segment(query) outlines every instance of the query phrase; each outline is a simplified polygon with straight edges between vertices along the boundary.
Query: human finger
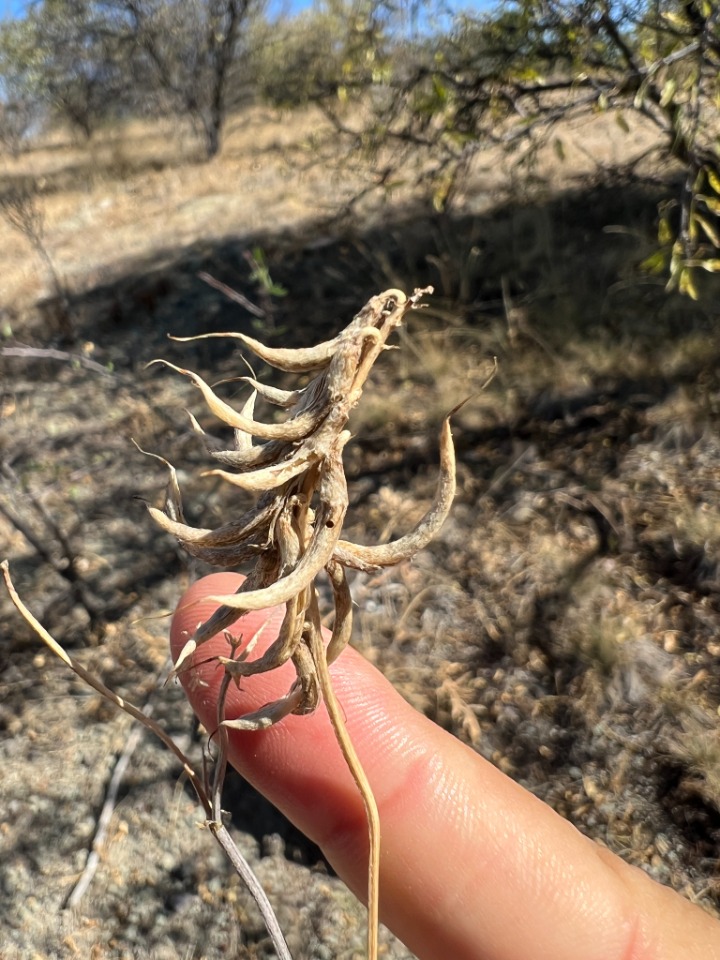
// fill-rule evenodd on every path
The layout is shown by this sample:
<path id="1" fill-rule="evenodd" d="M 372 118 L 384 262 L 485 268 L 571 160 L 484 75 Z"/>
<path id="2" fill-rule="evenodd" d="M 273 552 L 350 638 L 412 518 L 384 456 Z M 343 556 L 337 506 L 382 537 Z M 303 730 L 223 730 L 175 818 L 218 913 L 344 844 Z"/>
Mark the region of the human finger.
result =
<path id="1" fill-rule="evenodd" d="M 381 674 L 353 650 L 347 650 L 331 668 L 333 683 L 354 744 L 373 789 L 380 810 L 382 841 L 380 889 L 382 919 L 422 960 L 675 960 L 679 956 L 700 960 L 720 960 L 720 925 L 692 905 L 588 840 L 562 818 L 475 753 L 407 705 Z M 308 716 L 289 716 L 271 729 L 258 732 L 230 731 L 230 760 L 236 768 L 323 849 L 333 866 L 360 898 L 364 896 L 367 871 L 367 837 L 363 804 L 343 760 L 323 708 Z M 202 646 L 195 656 L 196 667 L 181 676 L 193 708 L 207 729 L 216 727 L 217 695 L 223 671 L 207 659 L 228 649 L 221 636 Z M 216 607 L 205 597 L 234 592 L 242 579 L 233 574 L 216 574 L 195 584 L 181 600 L 172 627 L 172 649 L 176 656 L 191 633 Z M 226 709 L 228 719 L 247 713 L 286 693 L 295 675 L 291 664 L 230 686 Z M 284 608 L 248 614 L 232 630 L 253 637 L 261 627 L 256 656 L 276 637 Z"/>

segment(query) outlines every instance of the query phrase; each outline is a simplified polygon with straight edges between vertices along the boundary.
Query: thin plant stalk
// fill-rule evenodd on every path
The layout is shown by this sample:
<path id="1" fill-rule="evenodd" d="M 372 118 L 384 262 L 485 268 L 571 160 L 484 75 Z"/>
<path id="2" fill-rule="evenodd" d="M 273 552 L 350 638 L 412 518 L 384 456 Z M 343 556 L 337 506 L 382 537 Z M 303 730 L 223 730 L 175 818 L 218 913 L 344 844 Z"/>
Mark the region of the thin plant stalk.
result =
<path id="1" fill-rule="evenodd" d="M 214 798 L 190 761 L 161 725 L 136 706 L 110 689 L 74 659 L 67 652 L 38 621 L 20 598 L 11 578 L 8 561 L 4 560 L 0 565 L 6 587 L 12 602 L 20 614 L 47 647 L 75 673 L 81 680 L 154 734 L 179 760 L 206 814 L 206 822 L 215 838 L 258 906 L 280 960 L 292 960 L 286 941 L 267 895 L 221 819 L 216 816 Z"/>

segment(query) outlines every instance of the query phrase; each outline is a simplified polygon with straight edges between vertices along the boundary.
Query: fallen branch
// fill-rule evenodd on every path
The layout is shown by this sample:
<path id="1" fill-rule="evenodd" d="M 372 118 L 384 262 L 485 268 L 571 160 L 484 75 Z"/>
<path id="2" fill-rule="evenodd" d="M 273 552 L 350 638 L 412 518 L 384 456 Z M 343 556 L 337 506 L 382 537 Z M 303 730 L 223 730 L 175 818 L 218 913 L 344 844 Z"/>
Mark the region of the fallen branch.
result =
<path id="1" fill-rule="evenodd" d="M 216 279 L 206 272 L 200 272 L 197 277 L 210 286 L 226 295 L 228 298 L 241 305 L 247 310 L 256 317 L 261 319 L 266 317 L 266 312 L 254 304 L 242 294 L 227 285 Z"/>
<path id="2" fill-rule="evenodd" d="M 107 786 L 106 796 L 97 822 L 96 829 L 85 866 L 78 880 L 65 901 L 64 909 L 72 909 L 77 907 L 88 889 L 99 865 L 101 853 L 105 845 L 112 817 L 116 806 L 119 789 L 129 765 L 132 755 L 142 739 L 144 727 L 134 726 L 131 730 L 122 752 L 118 758 Z M 148 704 L 143 710 L 147 717 L 152 711 L 152 705 Z"/>
<path id="3" fill-rule="evenodd" d="M 81 355 L 52 348 L 39 348 L 22 345 L 0 348 L 0 356 L 55 360 L 58 361 L 76 363 L 83 367 L 113 379 L 118 379 L 116 375 L 101 364 Z"/>
<path id="4" fill-rule="evenodd" d="M 93 598 L 78 568 L 78 556 L 68 537 L 39 499 L 31 490 L 24 490 L 23 494 L 40 518 L 51 538 L 60 546 L 60 556 L 56 556 L 45 538 L 35 533 L 31 526 L 9 506 L 0 501 L 0 513 L 28 542 L 45 562 L 62 578 L 69 584 L 71 593 L 75 600 L 87 613 L 92 629 L 101 628 L 105 620 L 103 611 Z M 10 465 L 5 461 L 0 461 L 0 474 L 20 488 L 20 483 L 17 476 Z"/>

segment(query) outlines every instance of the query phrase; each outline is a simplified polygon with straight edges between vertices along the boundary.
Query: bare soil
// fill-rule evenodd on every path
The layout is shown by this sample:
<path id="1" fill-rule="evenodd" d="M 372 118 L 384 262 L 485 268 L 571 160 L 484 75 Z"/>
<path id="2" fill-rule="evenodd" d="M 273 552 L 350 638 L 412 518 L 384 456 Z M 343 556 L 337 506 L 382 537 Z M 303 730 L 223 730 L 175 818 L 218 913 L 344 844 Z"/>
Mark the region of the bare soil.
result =
<path id="1" fill-rule="evenodd" d="M 191 384 L 146 362 L 161 355 L 216 382 L 245 373 L 237 348 L 224 340 L 172 343 L 165 336 L 239 329 L 275 343 L 309 344 L 339 330 L 371 295 L 389 287 L 434 284 L 438 292 L 381 363 L 356 417 L 346 463 L 352 491 L 347 533 L 368 542 L 391 538 L 410 526 L 433 493 L 439 420 L 462 397 L 474 395 L 455 426 L 460 482 L 456 506 L 438 541 L 412 564 L 352 584 L 358 612 L 354 642 L 418 709 L 468 743 L 599 842 L 720 917 L 720 373 L 720 287 L 710 275 L 698 304 L 671 296 L 636 267 L 652 249 L 656 204 L 673 171 L 626 164 L 648 148 L 648 130 L 632 129 L 629 138 L 610 117 L 563 133 L 566 146 L 543 153 L 533 179 L 482 155 L 458 209 L 438 216 L 408 187 L 386 204 L 371 200 L 352 221 L 331 218 L 373 174 L 342 166 L 342 150 L 317 118 L 254 111 L 236 118 L 221 156 L 209 166 L 193 161 L 193 145 L 175 132 L 131 124 L 80 150 L 58 134 L 1 172 L 5 184 L 38 175 L 46 245 L 69 289 L 69 315 L 62 316 L 28 243 L 1 220 L 0 341 L 0 544 L 22 596 L 47 627 L 110 686 L 140 705 L 150 700 L 156 717 L 198 761 L 202 744 L 179 687 L 156 688 L 167 658 L 167 615 L 188 583 L 205 571 L 152 527 L 142 501 L 160 502 L 165 476 L 161 465 L 133 445 L 168 458 L 180 469 L 189 520 L 209 526 L 243 507 L 222 487 L 199 477 L 207 456 L 189 427 L 185 408 L 213 429 Z M 77 908 L 65 906 L 87 858 L 109 780 L 130 735 L 130 724 L 41 649 L 3 595 L 0 599 L 0 907 L 3 958 L 264 958 L 274 955 L 256 910 L 199 823 L 203 817 L 172 756 L 145 735 L 132 756 L 93 882 Z M 364 913 L 307 840 L 237 777 L 226 797 L 239 842 L 269 893 L 295 957 L 316 960 L 362 956 Z M 262 304 L 245 252 L 261 248 L 273 280 L 287 290 L 261 322 L 197 278 L 204 270 Z M 385 957 L 410 958 L 408 951 L 384 931 Z M 60 357 L 16 354 L 28 346 Z"/>

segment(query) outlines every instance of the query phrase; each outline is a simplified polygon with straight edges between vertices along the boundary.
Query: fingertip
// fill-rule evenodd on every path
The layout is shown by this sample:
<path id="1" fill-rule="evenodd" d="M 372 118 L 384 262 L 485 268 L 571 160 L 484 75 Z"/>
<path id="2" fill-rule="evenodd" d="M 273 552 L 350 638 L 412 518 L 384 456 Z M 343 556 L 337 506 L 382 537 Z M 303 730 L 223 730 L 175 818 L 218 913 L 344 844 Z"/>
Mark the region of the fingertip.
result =
<path id="1" fill-rule="evenodd" d="M 649 954 L 628 951 L 643 897 L 598 855 L 596 847 L 536 798 L 406 704 L 384 677 L 355 651 L 347 650 L 331 668 L 334 689 L 346 716 L 347 727 L 379 804 L 382 834 L 381 889 L 383 920 L 415 951 L 432 960 L 475 960 L 480 956 L 493 960 L 528 956 L 596 960 Z M 323 708 L 308 716 L 287 716 L 281 723 L 261 732 L 230 731 L 229 758 L 235 767 L 322 848 L 345 881 L 362 896 L 367 870 L 367 841 L 362 803 L 345 765 Z M 174 656 L 218 606 L 207 595 L 233 593 L 243 581 L 238 574 L 214 574 L 194 584 L 182 598 L 171 626 L 171 640 Z M 193 655 L 196 666 L 180 675 L 196 714 L 209 730 L 217 724 L 217 691 L 224 671 L 211 658 L 228 650 L 223 635 L 210 640 Z M 286 693 L 296 676 L 291 663 L 229 687 L 225 716 L 238 717 Z M 278 634 L 283 607 L 248 614 L 231 628 L 252 635 L 265 625 L 257 653 Z M 662 925 L 670 910 L 656 911 L 657 893 L 648 890 L 646 914 Z M 677 916 L 706 943 L 707 928 L 678 909 Z M 697 956 L 716 958 L 714 952 L 698 951 Z"/>

